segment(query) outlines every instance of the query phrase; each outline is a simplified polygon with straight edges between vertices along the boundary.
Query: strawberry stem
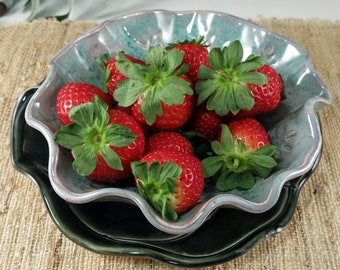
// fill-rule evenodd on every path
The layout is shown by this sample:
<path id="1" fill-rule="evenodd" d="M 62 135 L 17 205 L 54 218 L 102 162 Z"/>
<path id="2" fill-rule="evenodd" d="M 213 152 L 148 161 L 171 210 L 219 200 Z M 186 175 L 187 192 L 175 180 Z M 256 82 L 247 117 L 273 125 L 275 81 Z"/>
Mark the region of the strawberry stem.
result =
<path id="1" fill-rule="evenodd" d="M 236 170 L 239 168 L 240 164 L 240 163 L 239 159 L 235 158 L 233 164 L 233 169 Z"/>

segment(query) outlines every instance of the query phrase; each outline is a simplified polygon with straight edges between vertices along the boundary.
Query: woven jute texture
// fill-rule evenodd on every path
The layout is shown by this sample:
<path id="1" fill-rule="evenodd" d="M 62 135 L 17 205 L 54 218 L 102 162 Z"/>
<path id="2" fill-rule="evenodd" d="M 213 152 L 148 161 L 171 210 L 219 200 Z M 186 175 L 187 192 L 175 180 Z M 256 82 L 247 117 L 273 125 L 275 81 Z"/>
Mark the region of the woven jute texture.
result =
<path id="1" fill-rule="evenodd" d="M 47 210 L 36 185 L 29 178 L 13 169 L 10 159 L 10 128 L 13 109 L 19 96 L 29 87 L 41 82 L 48 73 L 47 63 L 52 56 L 65 45 L 96 24 L 92 22 L 60 22 L 40 19 L 31 23 L 23 23 L 0 27 L 0 122 L 0 249 L 0 269 L 174 269 L 175 267 L 152 259 L 98 254 L 81 247 L 64 236 L 53 222 Z M 284 231 L 259 243 L 247 253 L 233 260 L 220 265 L 212 266 L 206 269 L 338 269 L 340 262 L 340 207 L 339 203 L 340 179 L 340 145 L 339 140 L 340 118 L 340 22 L 289 19 L 285 20 L 259 18 L 253 21 L 293 40 L 307 51 L 315 68 L 332 92 L 333 104 L 320 111 L 320 117 L 323 128 L 324 141 L 323 156 L 316 171 L 303 187 L 299 199 L 296 211 L 290 224 Z"/>

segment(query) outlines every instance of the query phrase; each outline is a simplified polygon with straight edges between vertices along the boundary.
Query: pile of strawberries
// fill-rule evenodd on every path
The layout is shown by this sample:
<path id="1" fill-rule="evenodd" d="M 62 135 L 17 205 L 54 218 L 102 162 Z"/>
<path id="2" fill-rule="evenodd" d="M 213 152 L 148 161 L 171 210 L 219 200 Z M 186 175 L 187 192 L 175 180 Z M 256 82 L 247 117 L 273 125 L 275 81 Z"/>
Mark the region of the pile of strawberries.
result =
<path id="1" fill-rule="evenodd" d="M 267 177 L 276 165 L 274 158 L 275 146 L 271 145 L 265 129 L 255 117 L 274 110 L 280 102 L 283 85 L 280 75 L 259 56 L 250 55 L 244 60 L 242 44 L 237 40 L 222 48 L 210 48 L 201 37 L 196 40 L 187 40 L 171 44 L 165 48 L 158 46 L 151 47 L 142 59 L 137 59 L 122 51 L 113 57 L 107 56 L 97 60 L 103 70 L 105 79 L 102 89 L 85 82 L 74 82 L 66 84 L 58 90 L 56 104 L 56 111 L 61 124 L 60 130 L 55 133 L 55 140 L 63 147 L 70 149 L 73 161 L 73 167 L 79 174 L 95 181 L 107 182 L 122 181 L 133 176 L 140 193 L 166 220 L 176 220 L 180 214 L 189 210 L 199 201 L 207 179 L 214 182 L 218 190 L 225 191 L 237 188 L 248 189 L 254 185 L 256 176 Z"/>

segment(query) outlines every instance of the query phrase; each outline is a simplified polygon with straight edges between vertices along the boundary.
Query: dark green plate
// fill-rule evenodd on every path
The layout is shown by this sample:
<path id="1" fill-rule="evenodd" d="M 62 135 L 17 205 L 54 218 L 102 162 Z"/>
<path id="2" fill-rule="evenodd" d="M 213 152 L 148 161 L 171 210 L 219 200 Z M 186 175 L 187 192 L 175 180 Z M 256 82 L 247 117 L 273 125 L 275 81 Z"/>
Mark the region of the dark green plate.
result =
<path id="1" fill-rule="evenodd" d="M 196 267 L 208 266 L 225 262 L 243 254 L 259 242 L 282 231 L 289 223 L 295 211 L 300 190 L 318 164 L 321 154 L 311 170 L 306 174 L 285 184 L 278 202 L 267 212 L 260 214 L 253 214 L 230 208 L 223 208 L 218 210 L 197 230 L 190 234 L 177 236 L 167 234 L 156 229 L 145 219 L 141 212 L 136 206 L 124 203 L 114 202 L 101 202 L 82 204 L 70 204 L 59 197 L 52 188 L 48 176 L 48 145 L 41 133 L 26 124 L 24 115 L 27 104 L 38 87 L 31 87 L 19 98 L 13 114 L 11 136 L 11 148 L 12 164 L 17 170 L 31 178 L 39 187 L 43 199 L 52 219 L 64 235 L 76 243 L 88 249 L 99 253 L 123 256 L 139 256 L 153 258 L 174 265 Z"/>

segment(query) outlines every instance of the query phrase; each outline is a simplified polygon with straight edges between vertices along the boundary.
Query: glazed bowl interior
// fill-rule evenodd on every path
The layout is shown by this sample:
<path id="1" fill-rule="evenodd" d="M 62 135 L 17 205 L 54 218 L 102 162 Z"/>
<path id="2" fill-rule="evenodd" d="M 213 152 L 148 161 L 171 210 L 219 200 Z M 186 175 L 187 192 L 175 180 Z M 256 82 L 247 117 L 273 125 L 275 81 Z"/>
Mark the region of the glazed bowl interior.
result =
<path id="1" fill-rule="evenodd" d="M 322 136 L 317 111 L 332 101 L 329 90 L 311 65 L 309 57 L 305 51 L 292 41 L 246 20 L 222 13 L 197 11 L 175 12 L 155 10 L 127 15 L 109 20 L 86 33 L 59 51 L 49 62 L 50 73 L 28 104 L 25 116 L 28 124 L 41 132 L 47 140 L 49 147 L 49 177 L 54 191 L 65 200 L 72 203 L 86 203 L 99 200 L 118 200 L 137 205 L 149 221 L 158 229 L 171 234 L 181 234 L 193 232 L 219 207 L 234 207 L 248 212 L 259 213 L 269 210 L 276 202 L 285 183 L 308 172 L 321 152 L 322 144 Z M 96 61 L 96 57 L 100 57 L 107 53 L 113 55 L 122 50 L 135 57 L 142 58 L 150 46 L 157 45 L 165 46 L 169 43 L 202 36 L 214 47 L 222 47 L 235 40 L 240 40 L 244 48 L 244 55 L 255 54 L 263 56 L 268 64 L 274 67 L 281 74 L 284 85 L 284 93 L 281 103 L 275 111 L 261 119 L 267 129 L 272 143 L 277 147 L 276 158 L 278 165 L 272 175 L 266 179 L 258 178 L 254 187 L 248 190 L 233 190 L 229 192 L 219 192 L 211 185 L 207 184 L 198 205 L 188 212 L 182 215 L 177 222 L 169 222 L 161 219 L 158 215 L 139 194 L 135 186 L 129 183 L 123 184 L 99 184 L 78 175 L 72 168 L 69 153 L 54 142 L 53 133 L 61 127 L 56 115 L 55 104 L 57 91 L 64 84 L 75 81 L 87 82 L 102 88 L 104 79 L 101 70 Z"/>

